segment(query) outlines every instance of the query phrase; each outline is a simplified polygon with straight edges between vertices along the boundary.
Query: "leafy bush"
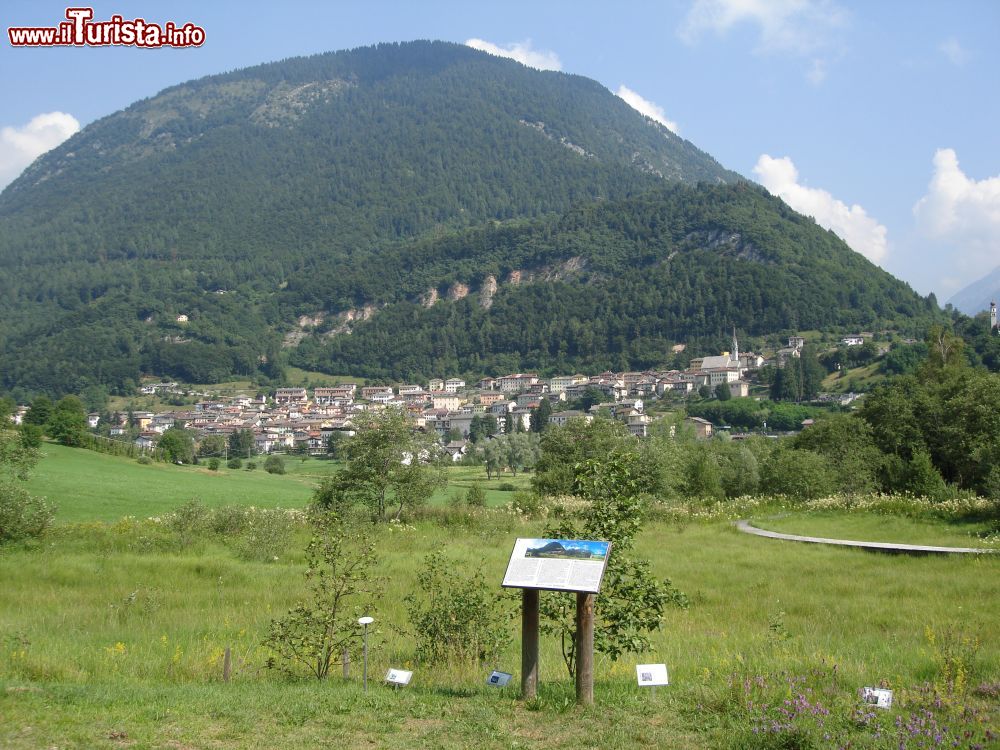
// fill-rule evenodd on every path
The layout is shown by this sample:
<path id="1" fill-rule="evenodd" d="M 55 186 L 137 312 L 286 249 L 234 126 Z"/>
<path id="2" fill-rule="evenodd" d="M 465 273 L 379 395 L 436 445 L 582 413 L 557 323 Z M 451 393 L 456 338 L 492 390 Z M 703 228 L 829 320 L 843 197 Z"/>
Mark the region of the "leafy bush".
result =
<path id="1" fill-rule="evenodd" d="M 219 458 L 212 457 L 208 463 L 208 467 L 210 471 L 218 471 L 220 464 Z"/>
<path id="2" fill-rule="evenodd" d="M 56 509 L 40 498 L 34 497 L 18 484 L 8 481 L 0 480 L 0 543 L 41 536 L 51 525 Z"/>
<path id="3" fill-rule="evenodd" d="M 486 507 L 486 495 L 482 488 L 479 484 L 473 484 L 468 490 L 465 496 L 465 501 L 468 506 L 473 507 Z"/>
<path id="4" fill-rule="evenodd" d="M 148 456 L 144 455 L 140 455 L 137 459 L 137 463 L 144 465 L 152 464 L 152 459 Z"/>
<path id="5" fill-rule="evenodd" d="M 541 499 L 538 494 L 532 491 L 525 490 L 521 490 L 514 493 L 511 503 L 511 509 L 520 515 L 530 518 L 536 518 L 540 516 L 543 510 Z"/>
<path id="6" fill-rule="evenodd" d="M 248 461 L 245 468 L 247 471 L 251 471 L 256 470 L 257 466 L 256 462 L 250 461 Z"/>
<path id="7" fill-rule="evenodd" d="M 507 624 L 510 615 L 502 600 L 486 583 L 481 569 L 466 578 L 458 573 L 459 566 L 445 557 L 443 551 L 438 550 L 425 557 L 424 569 L 417 575 L 421 594 L 411 594 L 405 597 L 409 619 L 416 632 L 418 658 L 429 663 L 444 663 L 455 660 L 481 662 L 495 660 L 512 639 Z"/>
<path id="8" fill-rule="evenodd" d="M 243 516 L 244 524 L 234 546 L 236 554 L 240 559 L 248 561 L 265 562 L 276 561 L 285 552 L 291 539 L 294 523 L 292 519 L 286 511 L 279 509 L 270 510 L 260 509 L 252 509 Z"/>
<path id="9" fill-rule="evenodd" d="M 256 509 L 244 506 L 223 506 L 210 510 L 207 519 L 207 529 L 213 533 L 222 536 L 233 536 L 241 533 L 249 523 L 249 517 Z"/>
<path id="10" fill-rule="evenodd" d="M 292 674 L 304 671 L 318 679 L 326 678 L 334 661 L 346 648 L 355 647 L 358 641 L 358 615 L 373 613 L 382 589 L 382 581 L 371 574 L 377 562 L 374 543 L 365 527 L 351 528 L 330 513 L 312 517 L 314 532 L 306 551 L 306 565 L 307 599 L 297 603 L 283 619 L 273 621 L 264 643 L 274 652 L 266 666 Z"/>
<path id="11" fill-rule="evenodd" d="M 267 457 L 264 463 L 264 470 L 268 473 L 281 475 L 285 474 L 285 468 L 284 461 L 280 456 L 272 455 Z"/>
<path id="12" fill-rule="evenodd" d="M 242 468 L 242 460 L 239 458 L 230 458 L 227 463 L 227 468 L 233 470 L 237 470 Z"/>
<path id="13" fill-rule="evenodd" d="M 24 488 L 21 483 L 27 480 L 38 458 L 38 451 L 23 440 L 23 436 L 12 430 L 0 430 L 0 543 L 41 535 L 51 524 L 55 510 L 42 499 L 31 496 Z"/>
<path id="14" fill-rule="evenodd" d="M 514 492 L 518 489 L 513 483 L 505 482 L 498 485 L 497 490 L 505 492 Z"/>
<path id="15" fill-rule="evenodd" d="M 175 532 L 182 547 L 190 546 L 198 538 L 204 535 L 210 527 L 211 512 L 198 499 L 193 499 L 182 505 L 165 517 L 166 525 L 171 531 Z"/>

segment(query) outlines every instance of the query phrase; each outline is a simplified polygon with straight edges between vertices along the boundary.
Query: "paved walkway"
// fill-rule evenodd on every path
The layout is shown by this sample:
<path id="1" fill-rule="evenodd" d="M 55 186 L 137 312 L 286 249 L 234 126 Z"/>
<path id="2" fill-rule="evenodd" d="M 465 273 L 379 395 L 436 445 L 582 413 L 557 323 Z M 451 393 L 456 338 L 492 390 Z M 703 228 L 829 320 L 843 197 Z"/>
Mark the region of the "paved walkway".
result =
<path id="1" fill-rule="evenodd" d="M 794 535 L 769 531 L 753 527 L 748 520 L 737 521 L 737 527 L 739 531 L 746 533 L 774 539 L 839 546 L 851 547 L 897 554 L 910 554 L 914 555 L 933 554 L 988 554 L 1000 552 L 996 549 L 966 548 L 917 545 L 856 541 Z"/>

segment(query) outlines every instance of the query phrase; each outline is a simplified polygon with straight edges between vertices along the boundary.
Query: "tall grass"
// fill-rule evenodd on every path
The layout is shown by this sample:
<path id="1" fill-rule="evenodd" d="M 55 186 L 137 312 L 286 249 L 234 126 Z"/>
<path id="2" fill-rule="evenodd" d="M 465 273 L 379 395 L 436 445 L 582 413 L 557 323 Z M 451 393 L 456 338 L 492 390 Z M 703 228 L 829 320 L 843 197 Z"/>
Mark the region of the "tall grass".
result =
<path id="1" fill-rule="evenodd" d="M 449 748 L 477 744 L 626 747 L 638 742 L 689 747 L 731 747 L 755 722 L 733 681 L 761 677 L 771 696 L 789 688 L 780 677 L 835 671 L 815 684 L 829 704 L 853 705 L 858 688 L 885 683 L 918 703 L 920 688 L 942 678 L 941 651 L 927 641 L 928 631 L 975 639 L 980 646 L 964 672 L 968 700 L 987 715 L 983 726 L 995 726 L 996 700 L 988 686 L 1000 684 L 1000 605 L 997 600 L 1000 558 L 906 558 L 774 542 L 736 533 L 728 523 L 653 523 L 639 539 L 637 551 L 692 599 L 689 610 L 670 610 L 651 650 L 615 664 L 599 655 L 595 667 L 598 711 L 578 713 L 557 642 L 542 640 L 540 702 L 526 706 L 513 700 L 517 690 L 489 691 L 483 682 L 490 667 L 518 673 L 518 640 L 492 665 L 456 664 L 430 668 L 416 662 L 403 601 L 427 552 L 446 544 L 457 576 L 480 566 L 498 591 L 514 537 L 537 535 L 539 526 L 486 510 L 480 522 L 459 525 L 441 518 L 379 529 L 380 574 L 388 578 L 387 590 L 373 615 L 372 692 L 366 697 L 357 690 L 358 664 L 350 682 L 335 676 L 327 685 L 289 682 L 268 670 L 261 642 L 270 622 L 302 596 L 305 532 L 301 527 L 275 562 L 246 562 L 226 537 L 209 533 L 183 538 L 169 524 L 133 521 L 65 526 L 38 545 L 4 549 L 0 558 L 0 654 L 0 746 L 101 746 L 119 727 L 146 747 L 185 742 L 197 746 L 255 747 L 297 738 L 306 744 L 340 738 L 349 746 L 401 740 Z M 635 662 L 667 662 L 673 684 L 654 697 L 635 688 Z M 404 692 L 391 692 L 376 682 L 389 666 L 415 669 L 414 684 Z M 234 683 L 221 685 L 223 648 L 234 653 Z"/>

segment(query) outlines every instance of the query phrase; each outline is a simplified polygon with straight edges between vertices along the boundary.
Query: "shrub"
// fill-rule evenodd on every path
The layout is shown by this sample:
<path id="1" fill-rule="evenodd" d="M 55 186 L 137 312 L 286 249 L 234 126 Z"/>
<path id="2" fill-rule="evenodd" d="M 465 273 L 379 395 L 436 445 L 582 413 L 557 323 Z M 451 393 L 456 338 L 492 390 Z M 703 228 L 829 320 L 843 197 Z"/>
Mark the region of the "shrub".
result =
<path id="1" fill-rule="evenodd" d="M 487 586 L 481 568 L 469 577 L 458 575 L 459 564 L 446 559 L 442 550 L 437 550 L 426 557 L 424 569 L 417 575 L 421 594 L 410 594 L 405 599 L 409 617 L 416 632 L 418 658 L 429 663 L 441 663 L 454 660 L 481 662 L 495 660 L 511 640 L 507 623 L 510 614 L 499 597 Z"/>
<path id="2" fill-rule="evenodd" d="M 272 455 L 267 457 L 264 463 L 264 469 L 267 473 L 283 475 L 285 472 L 284 460 L 280 456 Z"/>
<path id="3" fill-rule="evenodd" d="M 537 493 L 526 490 L 515 491 L 511 504 L 511 509 L 520 515 L 530 518 L 537 518 L 541 516 L 543 511 L 541 499 Z"/>
<path id="4" fill-rule="evenodd" d="M 313 517 L 314 534 L 306 550 L 306 564 L 307 600 L 298 602 L 283 619 L 272 621 L 265 643 L 274 653 L 266 665 L 293 675 L 303 671 L 319 679 L 327 677 L 334 660 L 347 648 L 355 648 L 358 642 L 358 614 L 374 614 L 374 606 L 381 595 L 383 581 L 371 574 L 377 563 L 374 543 L 365 528 L 351 529 L 330 513 Z"/>
<path id="5" fill-rule="evenodd" d="M 243 506 L 223 506 L 212 510 L 208 523 L 212 532 L 223 536 L 234 536 L 240 534 L 247 526 L 254 509 Z"/>
<path id="6" fill-rule="evenodd" d="M 230 458 L 227 463 L 227 468 L 233 470 L 237 470 L 242 468 L 242 460 L 239 458 Z"/>
<path id="7" fill-rule="evenodd" d="M 219 458 L 212 457 L 208 463 L 208 467 L 210 471 L 218 471 L 220 464 Z"/>
<path id="8" fill-rule="evenodd" d="M 514 492 L 518 489 L 513 483 L 505 482 L 498 485 L 497 489 L 500 491 L 509 492 Z"/>
<path id="9" fill-rule="evenodd" d="M 251 509 L 244 517 L 244 525 L 234 546 L 237 557 L 245 561 L 267 562 L 276 561 L 285 551 L 290 541 L 294 522 L 287 512 L 280 509 L 271 510 Z"/>
<path id="10" fill-rule="evenodd" d="M 50 526 L 56 510 L 42 499 L 32 496 L 22 487 L 12 482 L 0 480 L 0 543 L 41 536 Z"/>
<path id="11" fill-rule="evenodd" d="M 178 540 L 182 547 L 190 546 L 197 538 L 207 532 L 210 526 L 211 513 L 198 499 L 193 499 L 179 507 L 165 518 L 166 524 L 169 529 L 177 534 Z"/>
<path id="12" fill-rule="evenodd" d="M 137 459 L 138 464 L 147 465 L 152 464 L 152 459 L 148 456 L 144 455 L 140 455 Z"/>
<path id="13" fill-rule="evenodd" d="M 473 484 L 468 490 L 465 496 L 465 501 L 468 506 L 481 508 L 486 506 L 486 495 L 482 488 L 479 484 Z"/>
<path id="14" fill-rule="evenodd" d="M 245 468 L 247 471 L 251 471 L 256 470 L 257 466 L 256 462 L 250 461 L 248 461 Z"/>

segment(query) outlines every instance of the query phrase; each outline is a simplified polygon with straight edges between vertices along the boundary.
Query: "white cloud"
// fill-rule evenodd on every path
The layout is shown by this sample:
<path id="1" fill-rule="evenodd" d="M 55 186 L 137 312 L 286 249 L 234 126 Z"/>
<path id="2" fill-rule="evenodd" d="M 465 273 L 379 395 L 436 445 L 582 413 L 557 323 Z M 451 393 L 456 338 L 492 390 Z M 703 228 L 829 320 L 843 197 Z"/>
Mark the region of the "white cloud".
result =
<path id="1" fill-rule="evenodd" d="M 804 55 L 826 46 L 828 33 L 846 22 L 846 12 L 830 0 L 695 0 L 680 28 L 681 37 L 690 43 L 698 41 L 704 33 L 709 32 L 724 35 L 734 27 L 745 23 L 755 25 L 759 32 L 759 50 L 766 52 L 787 52 Z"/>
<path id="2" fill-rule="evenodd" d="M 513 59 L 527 66 L 541 70 L 553 70 L 558 71 L 562 70 L 562 65 L 557 53 L 550 51 L 532 49 L 530 40 L 520 43 L 513 43 L 503 47 L 481 39 L 473 38 L 466 40 L 465 45 L 494 55 Z"/>
<path id="3" fill-rule="evenodd" d="M 809 82 L 817 86 L 823 83 L 827 74 L 827 66 L 825 61 L 821 59 L 814 59 L 809 70 L 806 74 L 806 77 Z"/>
<path id="4" fill-rule="evenodd" d="M 812 57 L 812 65 L 803 74 L 812 85 L 821 85 L 827 76 L 827 61 L 820 55 L 831 55 L 836 58 L 842 54 L 842 44 L 835 32 L 847 24 L 848 14 L 832 0 L 695 0 L 678 30 L 680 38 L 689 44 L 695 44 L 707 33 L 724 36 L 733 28 L 747 25 L 756 28 L 758 36 L 756 52 L 766 54 L 789 54 L 801 57 Z"/>
<path id="5" fill-rule="evenodd" d="M 964 285 L 986 274 L 1000 263 L 1000 175 L 977 181 L 968 177 L 961 169 L 956 153 L 953 149 L 939 149 L 933 158 L 934 172 L 926 194 L 913 206 L 920 243 L 929 260 L 939 267 L 946 265 L 950 273 Z"/>
<path id="6" fill-rule="evenodd" d="M 967 63 L 971 56 L 969 51 L 965 49 L 957 39 L 953 36 L 947 39 L 939 45 L 939 49 L 948 59 L 953 65 L 961 67 Z"/>
<path id="7" fill-rule="evenodd" d="M 887 254 L 887 229 L 867 214 L 864 208 L 856 204 L 849 206 L 822 189 L 808 187 L 799 183 L 799 176 L 795 166 L 789 157 L 775 158 L 763 153 L 753 170 L 762 185 L 798 212 L 813 217 L 818 224 L 833 231 L 851 247 L 874 263 L 881 264 Z"/>
<path id="8" fill-rule="evenodd" d="M 668 119 L 663 109 L 658 105 L 646 99 L 637 93 L 624 85 L 620 85 L 616 93 L 621 98 L 634 109 L 644 115 L 658 122 L 675 134 L 679 134 L 679 128 L 677 123 Z"/>
<path id="9" fill-rule="evenodd" d="M 20 175 L 23 170 L 39 156 L 60 144 L 80 129 L 80 124 L 73 116 L 60 112 L 53 112 L 38 115 L 21 127 L 6 126 L 0 129 L 0 190 Z"/>

